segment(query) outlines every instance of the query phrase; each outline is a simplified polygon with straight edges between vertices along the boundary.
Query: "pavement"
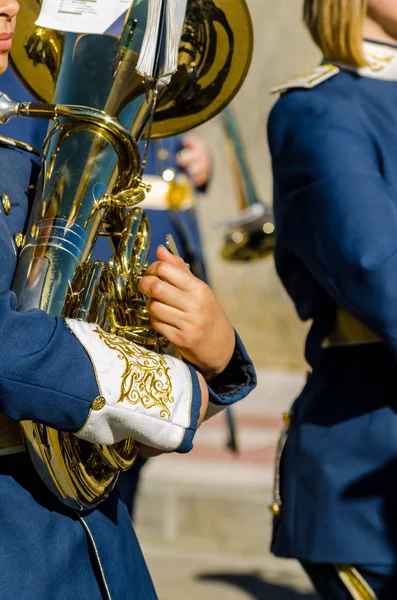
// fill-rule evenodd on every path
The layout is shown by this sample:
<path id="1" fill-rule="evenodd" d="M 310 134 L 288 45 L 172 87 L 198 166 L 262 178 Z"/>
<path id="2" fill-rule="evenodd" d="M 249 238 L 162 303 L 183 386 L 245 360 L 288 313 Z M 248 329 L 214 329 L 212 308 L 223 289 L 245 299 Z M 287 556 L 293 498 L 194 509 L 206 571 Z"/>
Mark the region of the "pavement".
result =
<path id="1" fill-rule="evenodd" d="M 273 558 L 269 555 L 251 557 L 190 550 L 189 552 L 182 548 L 173 549 L 144 545 L 143 549 L 157 590 L 159 600 L 318 600 L 306 576 L 297 563 Z"/>
<path id="2" fill-rule="evenodd" d="M 305 377 L 303 372 L 261 370 L 258 374 L 258 388 L 233 410 L 238 430 L 239 454 L 234 454 L 226 447 L 227 435 L 224 413 L 203 424 L 196 437 L 194 450 L 188 456 L 175 454 L 162 456 L 149 462 L 143 473 L 137 507 L 136 528 L 157 588 L 160 600 L 199 600 L 240 600 L 251 599 L 282 600 L 313 600 L 312 591 L 305 575 L 295 561 L 282 561 L 271 556 L 268 551 L 271 532 L 271 518 L 268 507 L 272 500 L 273 476 L 273 465 L 277 440 L 283 424 L 282 416 L 302 387 Z"/>

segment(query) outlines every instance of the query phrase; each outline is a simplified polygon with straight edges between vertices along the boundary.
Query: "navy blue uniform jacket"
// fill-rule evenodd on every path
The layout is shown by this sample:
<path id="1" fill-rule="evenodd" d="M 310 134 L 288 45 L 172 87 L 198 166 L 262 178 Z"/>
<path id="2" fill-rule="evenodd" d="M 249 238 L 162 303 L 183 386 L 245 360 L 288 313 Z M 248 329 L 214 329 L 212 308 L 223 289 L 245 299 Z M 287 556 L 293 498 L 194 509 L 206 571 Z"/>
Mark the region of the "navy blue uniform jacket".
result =
<path id="1" fill-rule="evenodd" d="M 281 462 L 281 483 L 282 511 L 275 524 L 272 550 L 278 555 L 319 562 L 360 563 L 397 563 L 397 183 L 397 76 L 384 80 L 381 75 L 362 76 L 342 68 L 339 74 L 312 89 L 297 89 L 284 94 L 273 108 L 269 119 L 268 132 L 274 175 L 274 205 L 277 231 L 275 255 L 277 271 L 302 320 L 314 321 L 306 343 L 306 357 L 312 368 L 307 384 L 293 406 L 291 426 Z M 336 306 L 342 306 L 379 336 L 383 343 L 324 348 L 321 343 L 333 326 Z M 397 49 L 391 48 L 392 61 L 396 60 Z"/>

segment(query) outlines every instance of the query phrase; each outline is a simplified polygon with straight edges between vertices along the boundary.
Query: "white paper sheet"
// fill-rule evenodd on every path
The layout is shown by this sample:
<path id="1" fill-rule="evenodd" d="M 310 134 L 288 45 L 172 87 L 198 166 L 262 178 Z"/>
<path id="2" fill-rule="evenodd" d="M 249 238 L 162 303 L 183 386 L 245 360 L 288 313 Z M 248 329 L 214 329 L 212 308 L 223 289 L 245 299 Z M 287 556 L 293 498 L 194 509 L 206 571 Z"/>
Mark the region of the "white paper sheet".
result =
<path id="1" fill-rule="evenodd" d="M 106 32 L 115 22 L 124 13 L 128 10 L 131 4 L 131 0 L 43 0 L 42 8 L 38 19 L 35 25 L 62 31 L 80 33 L 91 33 L 102 34 Z"/>

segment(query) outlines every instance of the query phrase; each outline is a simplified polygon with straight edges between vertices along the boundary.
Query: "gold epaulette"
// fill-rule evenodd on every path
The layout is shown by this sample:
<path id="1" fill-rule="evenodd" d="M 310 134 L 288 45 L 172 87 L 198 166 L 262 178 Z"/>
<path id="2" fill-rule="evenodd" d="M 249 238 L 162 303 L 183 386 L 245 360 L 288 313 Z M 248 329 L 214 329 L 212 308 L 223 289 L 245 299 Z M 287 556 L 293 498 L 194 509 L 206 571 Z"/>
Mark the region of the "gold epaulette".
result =
<path id="1" fill-rule="evenodd" d="M 279 93 L 283 93 L 289 90 L 298 88 L 311 89 L 333 77 L 339 73 L 340 69 L 334 65 L 330 64 L 322 64 L 313 68 L 309 71 L 285 82 L 285 83 L 276 86 L 271 89 L 271 94 Z"/>

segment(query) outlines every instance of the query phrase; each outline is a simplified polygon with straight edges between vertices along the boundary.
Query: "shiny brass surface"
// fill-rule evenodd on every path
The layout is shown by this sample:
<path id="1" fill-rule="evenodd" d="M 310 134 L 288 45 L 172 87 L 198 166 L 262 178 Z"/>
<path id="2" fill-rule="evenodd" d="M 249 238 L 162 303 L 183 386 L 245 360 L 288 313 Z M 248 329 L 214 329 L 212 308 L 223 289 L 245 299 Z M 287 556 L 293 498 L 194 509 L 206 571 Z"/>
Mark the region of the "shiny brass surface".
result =
<path id="1" fill-rule="evenodd" d="M 145 299 L 137 295 L 137 284 L 146 264 L 150 241 L 148 218 L 130 208 L 143 199 L 147 188 L 140 178 L 141 163 L 137 143 L 130 131 L 139 134 L 143 129 L 152 108 L 153 93 L 143 89 L 132 95 L 128 106 L 122 97 L 127 79 L 131 81 L 146 22 L 143 18 L 138 29 L 142 34 L 132 41 L 119 65 L 117 75 L 112 72 L 117 41 L 107 36 L 91 36 L 87 39 L 66 33 L 61 44 L 63 52 L 56 79 L 57 85 L 53 104 L 17 103 L 0 94 L 0 123 L 14 117 L 53 119 L 45 144 L 41 178 L 42 187 L 38 186 L 28 226 L 26 240 L 21 251 L 13 286 L 18 298 L 18 309 L 23 311 L 38 307 L 52 315 L 84 319 L 98 324 L 110 334 L 116 333 L 155 347 L 160 347 L 159 337 L 151 329 Z M 77 510 L 93 508 L 107 497 L 115 485 L 119 472 L 130 467 L 135 460 L 137 449 L 134 440 L 125 440 L 111 447 L 84 443 L 72 434 L 59 431 L 25 420 L 21 424 L 32 461 L 44 482 L 65 505 Z M 101 229 L 110 237 L 115 253 L 109 265 L 99 262 L 90 263 L 90 254 Z M 90 410 L 102 410 L 104 398 L 96 398 Z M 22 232 L 16 241 L 21 247 L 25 239 Z"/>
<path id="2" fill-rule="evenodd" d="M 270 513 L 271 512 L 274 517 L 278 517 L 280 515 L 281 511 L 281 507 L 279 504 L 275 503 L 274 503 L 269 506 Z"/>
<path id="3" fill-rule="evenodd" d="M 4 146 L 10 148 L 14 148 L 18 149 L 35 154 L 37 156 L 42 155 L 40 150 L 24 142 L 4 136 L 0 135 L 0 146 Z"/>
<path id="4" fill-rule="evenodd" d="M 5 215 L 9 215 L 9 214 L 11 210 L 11 201 L 7 193 L 5 191 L 2 195 L 1 199 L 3 208 Z"/>
<path id="5" fill-rule="evenodd" d="M 52 119 L 44 146 L 44 160 L 37 190 L 13 285 L 20 312 L 38 308 L 52 315 L 81 319 L 100 325 L 105 343 L 113 346 L 120 343 L 116 335 L 161 352 L 167 342 L 153 330 L 146 305 L 148 299 L 138 291 L 138 283 L 145 270 L 150 246 L 150 229 L 147 215 L 136 204 L 142 201 L 149 188 L 141 179 L 142 169 L 137 141 L 143 134 L 155 106 L 156 94 L 154 82 L 143 82 L 135 69 L 146 26 L 147 2 L 132 2 L 120 40 L 128 40 L 126 47 L 115 37 L 54 32 L 33 26 L 41 5 L 40 0 L 25 0 L 21 8 L 12 54 L 14 68 L 27 86 L 43 103 L 17 103 L 0 93 L 0 124 L 14 117 Z M 153 135 L 169 135 L 189 128 L 211 117 L 230 99 L 241 83 L 248 68 L 252 47 L 251 24 L 244 0 L 206 0 L 190 0 L 180 52 L 180 68 L 171 88 L 161 96 Z M 125 440 L 112 446 L 87 444 L 72 434 L 57 431 L 40 424 L 26 421 L 21 424 L 33 463 L 45 483 L 64 504 L 76 510 L 93 508 L 108 496 L 115 484 L 119 471 L 129 468 L 134 462 L 137 449 L 134 440 Z M 98 235 L 107 235 L 115 251 L 109 263 L 89 260 Z M 144 401 L 157 404 L 165 414 L 168 410 L 168 400 L 149 397 Z M 90 410 L 102 410 L 106 399 L 99 397 L 93 400 Z M 127 390 L 130 382 L 126 376 L 122 386 Z M 143 349 L 142 360 L 147 363 Z"/>
<path id="6" fill-rule="evenodd" d="M 264 225 L 252 230 L 243 225 L 226 234 L 221 254 L 224 259 L 230 261 L 249 262 L 253 260 L 271 257 L 274 245 L 274 239 L 272 234 L 267 234 L 263 228 L 268 222 L 267 220 Z M 269 218 L 267 215 L 265 218 Z"/>
<path id="7" fill-rule="evenodd" d="M 253 45 L 253 35 L 251 19 L 245 0 L 188 0 L 187 11 L 179 54 L 179 68 L 160 100 L 155 116 L 152 137 L 163 137 L 180 133 L 204 123 L 220 112 L 233 98 L 240 88 L 247 74 L 251 61 Z"/>
<path id="8" fill-rule="evenodd" d="M 260 201 L 246 157 L 242 139 L 233 110 L 229 105 L 222 113 L 222 120 L 227 141 L 227 146 L 238 199 L 239 216 L 224 223 L 227 227 L 224 244 L 222 251 L 222 257 L 229 261 L 250 261 L 270 256 L 273 250 L 275 229 L 272 211 Z"/>
<path id="9" fill-rule="evenodd" d="M 210 119 L 222 110 L 235 95 L 245 79 L 251 60 L 253 44 L 252 24 L 245 0 L 189 0 L 179 52 L 179 67 L 170 84 L 164 91 L 159 100 L 150 137 L 165 137 L 188 130 Z M 21 7 L 11 55 L 12 66 L 23 83 L 39 101 L 51 103 L 64 56 L 67 51 L 69 34 L 44 29 L 34 25 L 40 10 L 41 0 L 24 0 Z M 136 73 L 124 87 L 119 99 L 125 106 L 143 83 Z M 137 5 L 133 15 L 138 23 L 133 35 L 139 38 L 142 6 Z M 109 52 L 111 57 L 115 57 L 118 40 L 107 35 L 109 39 Z M 94 36 L 86 35 L 81 37 L 84 45 Z M 106 111 L 114 114 L 108 107 Z"/>

